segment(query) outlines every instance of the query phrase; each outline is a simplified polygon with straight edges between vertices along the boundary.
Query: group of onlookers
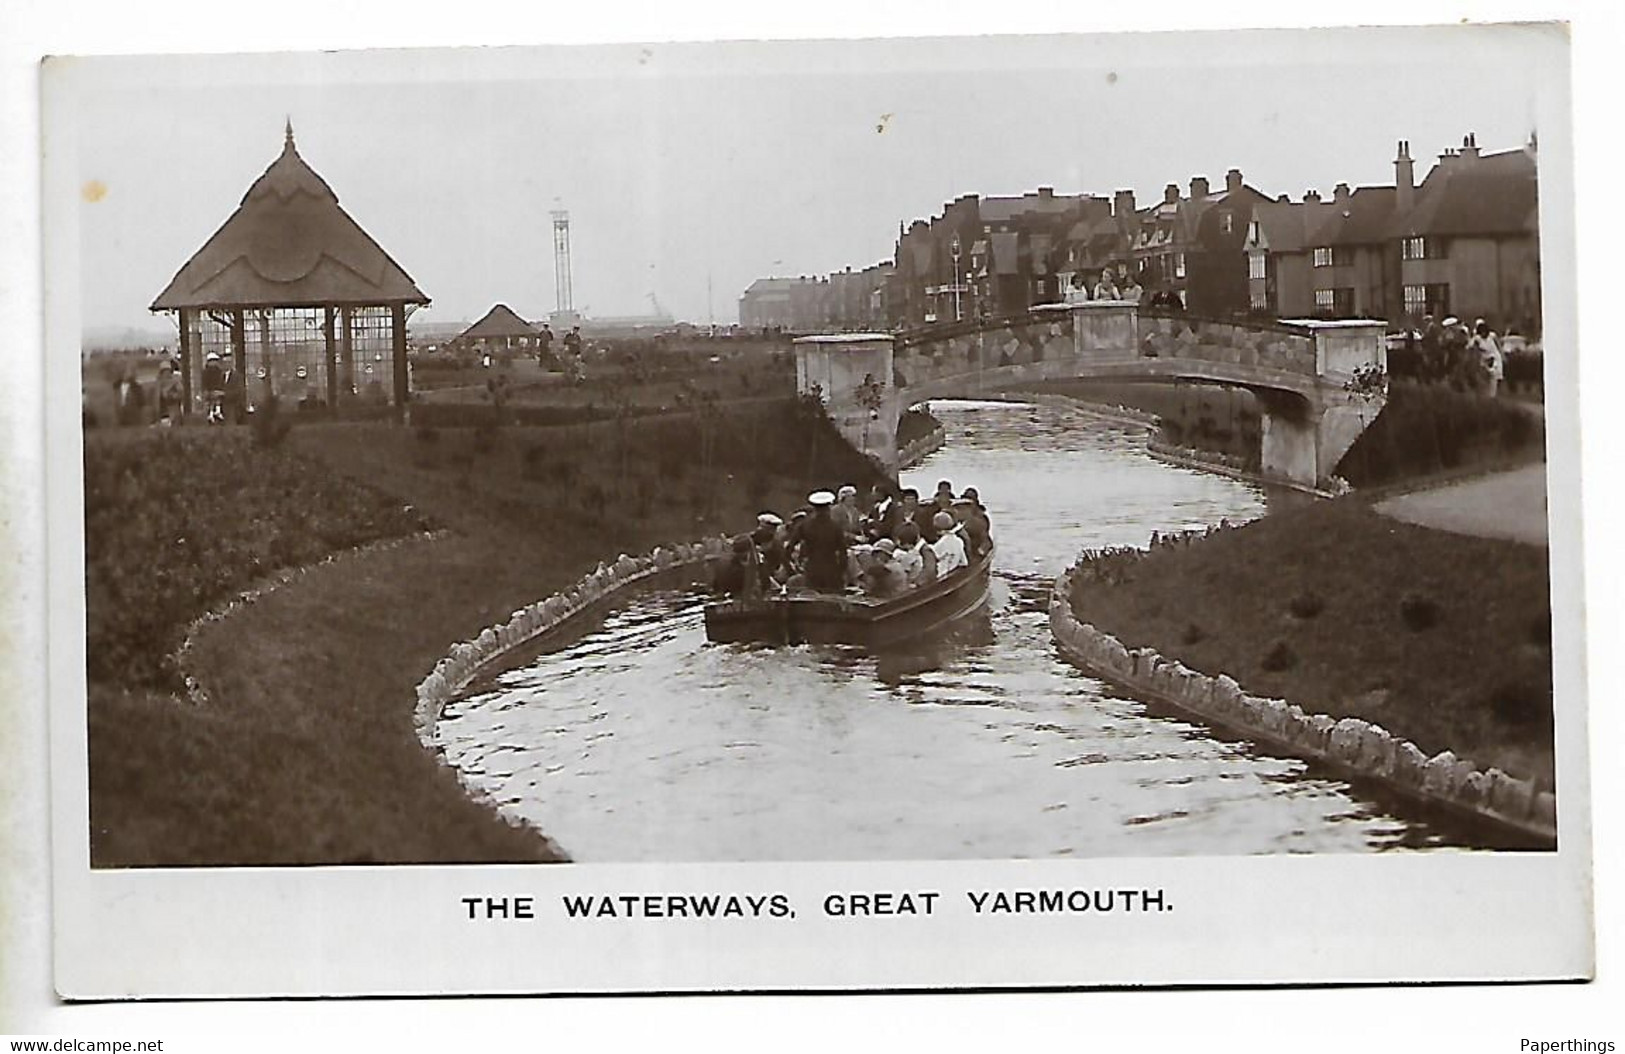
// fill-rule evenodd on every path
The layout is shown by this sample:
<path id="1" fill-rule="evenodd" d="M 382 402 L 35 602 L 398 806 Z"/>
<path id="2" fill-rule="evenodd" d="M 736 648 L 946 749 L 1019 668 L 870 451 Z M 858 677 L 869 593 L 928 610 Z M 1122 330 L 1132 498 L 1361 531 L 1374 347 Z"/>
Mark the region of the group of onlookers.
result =
<path id="1" fill-rule="evenodd" d="M 1480 391 L 1494 398 L 1505 375 L 1505 357 L 1499 336 L 1482 317 L 1470 327 L 1453 315 L 1438 322 L 1428 315 L 1423 317 L 1420 329 L 1406 332 L 1406 342 L 1415 346 L 1419 352 L 1417 369 L 1421 379 L 1447 382 L 1470 391 Z"/>
<path id="2" fill-rule="evenodd" d="M 991 550 L 990 521 L 974 487 L 956 496 L 949 481 L 943 480 L 929 502 L 922 502 L 916 490 L 875 488 L 863 499 L 853 485 L 812 493 L 787 522 L 772 511 L 760 514 L 754 531 L 734 538 L 732 555 L 717 570 L 712 584 L 717 591 L 746 598 L 780 590 L 806 590 L 834 593 L 856 590 L 867 596 L 883 599 L 898 596 L 966 567 Z"/>

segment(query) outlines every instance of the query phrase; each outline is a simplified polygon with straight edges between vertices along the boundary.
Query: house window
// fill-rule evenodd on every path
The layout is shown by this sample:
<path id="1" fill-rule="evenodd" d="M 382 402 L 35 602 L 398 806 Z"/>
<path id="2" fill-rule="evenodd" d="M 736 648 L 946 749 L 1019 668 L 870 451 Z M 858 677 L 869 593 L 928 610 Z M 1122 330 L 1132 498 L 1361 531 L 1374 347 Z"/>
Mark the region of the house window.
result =
<path id="1" fill-rule="evenodd" d="M 1174 277 L 1180 279 L 1186 278 L 1186 262 L 1184 253 L 1175 253 L 1173 258 L 1174 262 Z"/>
<path id="2" fill-rule="evenodd" d="M 1252 220 L 1249 224 L 1247 236 L 1249 241 L 1256 244 L 1260 238 L 1259 224 L 1257 220 Z"/>
<path id="3" fill-rule="evenodd" d="M 1317 313 L 1326 314 L 1332 313 L 1335 302 L 1334 289 L 1316 289 L 1314 296 L 1315 306 Z"/>
<path id="4" fill-rule="evenodd" d="M 1446 258 L 1446 244 L 1442 239 L 1417 236 L 1402 239 L 1402 259 L 1407 260 L 1440 259 Z"/>
<path id="5" fill-rule="evenodd" d="M 1233 214 L 1227 212 L 1222 214 L 1221 219 L 1221 229 L 1223 233 L 1228 234 L 1233 233 Z"/>
<path id="6" fill-rule="evenodd" d="M 1333 250 L 1329 247 L 1318 247 L 1313 250 L 1313 267 L 1324 267 L 1331 266 L 1333 262 Z"/>
<path id="7" fill-rule="evenodd" d="M 1441 317 L 1449 313 L 1449 285 L 1442 284 L 1405 285 L 1403 289 L 1404 309 L 1407 315 L 1414 317 L 1425 315 Z"/>
<path id="8" fill-rule="evenodd" d="M 1267 256 L 1262 252 L 1249 253 L 1249 279 L 1262 280 L 1267 277 Z"/>
<path id="9" fill-rule="evenodd" d="M 1269 305 L 1268 290 L 1262 286 L 1253 286 L 1250 291 L 1250 307 L 1255 310 L 1263 311 L 1268 309 Z"/>

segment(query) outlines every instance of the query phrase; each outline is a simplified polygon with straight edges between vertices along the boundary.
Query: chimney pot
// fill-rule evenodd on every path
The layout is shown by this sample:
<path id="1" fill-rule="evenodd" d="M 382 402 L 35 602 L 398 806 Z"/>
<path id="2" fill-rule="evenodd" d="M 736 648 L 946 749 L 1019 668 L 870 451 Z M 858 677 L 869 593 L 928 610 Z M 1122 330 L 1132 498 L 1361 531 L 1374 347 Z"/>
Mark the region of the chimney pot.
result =
<path id="1" fill-rule="evenodd" d="M 1318 190 L 1310 189 L 1305 192 L 1304 199 L 1305 203 L 1319 203 L 1321 199 Z"/>

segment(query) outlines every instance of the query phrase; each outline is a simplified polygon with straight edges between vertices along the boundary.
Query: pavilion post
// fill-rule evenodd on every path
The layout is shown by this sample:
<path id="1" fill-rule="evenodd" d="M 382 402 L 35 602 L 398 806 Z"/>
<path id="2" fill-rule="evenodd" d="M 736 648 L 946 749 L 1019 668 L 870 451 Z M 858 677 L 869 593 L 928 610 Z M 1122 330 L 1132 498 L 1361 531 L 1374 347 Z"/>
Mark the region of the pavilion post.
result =
<path id="1" fill-rule="evenodd" d="M 179 322 L 180 328 L 179 347 L 181 362 L 181 384 L 182 406 L 181 411 L 183 418 L 192 412 L 192 366 L 193 348 L 191 331 L 192 327 L 193 312 L 183 307 L 179 311 Z"/>
<path id="2" fill-rule="evenodd" d="M 338 386 L 336 346 L 337 336 L 335 330 L 336 314 L 333 306 L 326 306 L 324 310 L 324 320 L 323 331 L 327 405 L 330 413 L 336 409 L 338 402 Z"/>
<path id="3" fill-rule="evenodd" d="M 343 396 L 347 402 L 353 393 L 355 381 L 354 373 L 353 320 L 350 307 L 344 306 L 339 309 L 341 328 L 341 337 L 340 346 L 343 384 L 342 389 Z"/>
<path id="4" fill-rule="evenodd" d="M 397 421 L 405 422 L 406 417 L 406 407 L 408 392 L 408 375 L 405 304 L 401 302 L 396 302 L 391 305 L 391 325 L 393 344 L 392 350 L 396 415 Z"/>
<path id="5" fill-rule="evenodd" d="M 234 383 L 242 394 L 244 404 L 238 405 L 235 392 L 228 390 L 226 400 L 230 414 L 242 414 L 246 409 L 247 394 L 245 316 L 243 309 L 239 307 L 232 310 L 230 334 L 233 361 Z"/>

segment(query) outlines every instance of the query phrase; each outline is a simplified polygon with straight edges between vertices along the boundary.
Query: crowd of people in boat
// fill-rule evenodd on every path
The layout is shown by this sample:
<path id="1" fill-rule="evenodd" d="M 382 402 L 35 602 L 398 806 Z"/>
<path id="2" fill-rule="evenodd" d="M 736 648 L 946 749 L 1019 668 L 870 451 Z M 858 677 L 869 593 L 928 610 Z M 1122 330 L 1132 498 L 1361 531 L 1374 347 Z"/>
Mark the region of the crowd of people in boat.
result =
<path id="1" fill-rule="evenodd" d="M 734 537 L 731 556 L 714 571 L 714 591 L 745 599 L 781 592 L 804 591 L 839 594 L 853 592 L 875 599 L 893 599 L 970 566 L 992 549 L 990 520 L 974 486 L 956 495 L 950 481 L 942 480 L 929 501 L 922 501 L 915 488 L 875 488 L 863 499 L 852 485 L 813 492 L 788 521 L 771 511 L 760 513 L 755 530 Z"/>

